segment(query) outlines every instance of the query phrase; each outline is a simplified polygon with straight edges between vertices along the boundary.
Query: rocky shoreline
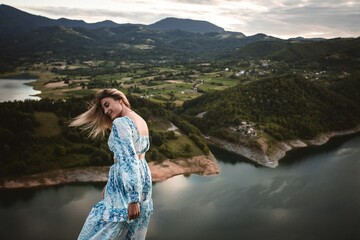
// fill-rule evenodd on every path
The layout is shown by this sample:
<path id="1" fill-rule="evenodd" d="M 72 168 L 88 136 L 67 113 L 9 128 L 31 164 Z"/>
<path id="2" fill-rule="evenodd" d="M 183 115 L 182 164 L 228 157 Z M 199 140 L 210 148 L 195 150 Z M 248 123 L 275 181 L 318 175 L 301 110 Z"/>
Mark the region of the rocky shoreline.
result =
<path id="1" fill-rule="evenodd" d="M 267 151 L 269 147 L 267 143 L 263 138 L 258 139 L 259 148 L 251 148 L 236 144 L 220 139 L 213 137 L 207 137 L 209 143 L 223 149 L 243 156 L 263 166 L 274 168 L 278 166 L 278 161 L 285 157 L 286 152 L 296 149 L 311 146 L 318 146 L 324 144 L 333 137 L 352 134 L 360 132 L 360 125 L 352 129 L 343 131 L 335 131 L 318 135 L 316 138 L 309 140 L 303 140 L 297 139 L 278 142 L 274 147 L 273 145 L 270 155 Z M 108 177 L 109 165 L 102 167 L 88 167 L 56 170 L 38 174 L 24 176 L 17 178 L 7 178 L 0 181 L 0 189 L 28 188 L 35 187 L 51 186 L 71 183 L 100 182 L 106 182 Z M 193 157 L 189 159 L 180 159 L 172 160 L 168 159 L 160 163 L 150 162 L 149 166 L 152 173 L 152 178 L 153 182 L 160 182 L 177 175 L 185 174 L 197 174 L 205 176 L 218 174 L 220 170 L 215 158 L 211 153 L 208 156 L 204 155 Z"/>
<path id="2" fill-rule="evenodd" d="M 208 156 L 202 155 L 193 157 L 189 159 L 176 159 L 176 161 L 172 160 L 166 160 L 161 163 L 150 162 L 149 164 L 152 174 L 152 178 L 153 182 L 163 181 L 174 176 L 182 174 L 191 174 L 195 173 L 203 176 L 207 176 L 217 174 L 219 173 L 219 167 L 214 156 L 210 153 Z"/>
<path id="3" fill-rule="evenodd" d="M 360 132 L 360 124 L 358 126 L 352 129 L 341 131 L 334 131 L 318 135 L 316 138 L 309 140 L 303 140 L 299 139 L 277 142 L 275 146 L 271 146 L 271 154 L 268 150 L 269 146 L 265 139 L 261 138 L 257 139 L 258 148 L 253 147 L 251 148 L 212 137 L 207 137 L 210 144 L 213 144 L 222 149 L 238 154 L 247 158 L 251 160 L 260 165 L 268 167 L 273 168 L 277 167 L 280 160 L 286 156 L 286 152 L 296 149 L 311 146 L 317 146 L 325 144 L 327 141 L 333 137 L 352 134 Z"/>
<path id="4" fill-rule="evenodd" d="M 24 176 L 16 178 L 7 178 L 0 181 L 0 189 L 5 189 L 26 188 L 37 187 L 52 186 L 71 183 L 102 182 L 106 182 L 108 177 L 109 166 L 104 166 L 100 167 L 87 167 L 55 170 L 43 173 Z M 152 162 L 148 163 L 152 174 L 153 182 L 163 181 L 174 176 L 182 174 L 197 174 L 206 176 L 220 173 L 219 172 L 219 167 L 214 156 L 211 154 L 208 156 L 202 155 L 186 159 L 166 160 L 159 164 Z"/>

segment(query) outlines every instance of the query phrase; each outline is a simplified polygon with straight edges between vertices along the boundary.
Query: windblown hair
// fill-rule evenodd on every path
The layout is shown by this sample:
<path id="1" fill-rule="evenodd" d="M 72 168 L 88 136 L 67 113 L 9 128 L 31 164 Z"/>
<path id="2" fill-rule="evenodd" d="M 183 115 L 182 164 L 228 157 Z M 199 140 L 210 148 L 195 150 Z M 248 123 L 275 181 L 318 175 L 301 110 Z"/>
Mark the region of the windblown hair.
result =
<path id="1" fill-rule="evenodd" d="M 96 92 L 94 99 L 89 104 L 88 110 L 76 117 L 70 122 L 69 127 L 80 127 L 81 130 L 90 132 L 89 133 L 88 137 L 94 139 L 98 137 L 104 137 L 106 133 L 107 129 L 110 129 L 112 125 L 112 121 L 110 117 L 104 113 L 103 109 L 101 105 L 101 100 L 104 98 L 110 97 L 116 100 L 122 100 L 125 105 L 130 108 L 130 104 L 124 93 L 116 89 L 104 89 Z"/>

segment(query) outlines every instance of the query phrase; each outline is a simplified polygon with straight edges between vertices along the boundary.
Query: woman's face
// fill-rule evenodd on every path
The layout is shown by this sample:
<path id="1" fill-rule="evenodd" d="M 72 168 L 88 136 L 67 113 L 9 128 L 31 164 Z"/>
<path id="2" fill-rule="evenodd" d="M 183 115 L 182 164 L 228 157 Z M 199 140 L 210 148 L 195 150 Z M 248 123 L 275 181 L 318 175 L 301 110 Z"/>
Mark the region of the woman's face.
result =
<path id="1" fill-rule="evenodd" d="M 104 112 L 107 115 L 113 120 L 121 115 L 122 110 L 123 110 L 122 102 L 121 98 L 120 100 L 116 100 L 110 97 L 105 97 L 107 98 L 103 98 L 100 102 Z"/>

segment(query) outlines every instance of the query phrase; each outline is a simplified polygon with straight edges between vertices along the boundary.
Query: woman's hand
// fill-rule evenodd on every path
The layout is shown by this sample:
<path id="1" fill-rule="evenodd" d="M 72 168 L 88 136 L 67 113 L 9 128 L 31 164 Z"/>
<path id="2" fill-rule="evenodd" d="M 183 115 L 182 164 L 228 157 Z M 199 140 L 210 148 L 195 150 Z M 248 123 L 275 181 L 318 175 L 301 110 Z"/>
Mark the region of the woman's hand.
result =
<path id="1" fill-rule="evenodd" d="M 128 216 L 129 220 L 131 220 L 135 219 L 140 216 L 140 208 L 139 203 L 130 203 L 128 206 Z"/>

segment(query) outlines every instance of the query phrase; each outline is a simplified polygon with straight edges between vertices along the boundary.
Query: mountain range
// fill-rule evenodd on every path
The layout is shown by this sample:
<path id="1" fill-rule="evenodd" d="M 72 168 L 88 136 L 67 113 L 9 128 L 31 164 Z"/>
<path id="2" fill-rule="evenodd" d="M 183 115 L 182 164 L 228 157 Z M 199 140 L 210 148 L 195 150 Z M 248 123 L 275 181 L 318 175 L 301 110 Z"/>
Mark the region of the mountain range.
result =
<path id="1" fill-rule="evenodd" d="M 159 21 L 150 25 L 134 24 L 118 24 L 110 20 L 94 23 L 87 23 L 81 20 L 73 20 L 62 18 L 56 20 L 40 16 L 33 15 L 7 5 L 2 4 L 0 7 L 0 33 L 1 31 L 0 41 L 6 41 L 37 29 L 43 27 L 60 26 L 72 28 L 82 28 L 90 30 L 92 29 L 107 28 L 113 28 L 131 25 L 141 27 L 139 26 L 147 27 L 152 30 L 179 30 L 196 33 L 206 33 L 213 32 L 222 33 L 226 31 L 224 29 L 206 21 L 201 21 L 188 19 L 168 18 Z"/>
<path id="2" fill-rule="evenodd" d="M 236 142 L 242 139 L 228 127 L 241 125 L 243 120 L 255 122 L 263 133 L 270 136 L 267 140 L 275 142 L 298 137 L 309 139 L 322 132 L 352 128 L 359 122 L 360 116 L 359 100 L 360 38 L 306 39 L 300 37 L 284 40 L 261 33 L 247 36 L 240 32 L 230 32 L 209 22 L 186 19 L 167 18 L 150 25 L 134 24 L 120 24 L 110 21 L 106 21 L 90 24 L 83 21 L 71 20 L 63 18 L 56 20 L 30 14 L 6 5 L 0 5 L 0 72 L 12 72 L 20 66 L 32 66 L 36 63 L 73 62 L 81 62 L 99 60 L 117 63 L 133 62 L 147 70 L 153 65 L 189 64 L 193 67 L 213 65 L 216 71 L 232 66 L 236 69 L 248 68 L 249 74 L 258 72 L 259 76 L 246 78 L 244 83 L 222 91 L 210 91 L 195 99 L 185 102 L 179 115 L 188 120 L 209 136 L 214 136 Z M 92 76 L 114 72 L 121 73 L 122 69 L 110 67 L 90 67 L 86 73 Z M 264 61 L 271 63 L 267 70 L 271 77 L 260 77 L 262 71 L 255 62 Z M 321 72 L 327 72 L 320 80 L 316 77 Z M 315 76 L 308 80 L 303 79 L 305 75 Z M 205 113 L 204 118 L 199 118 L 198 113 Z M 253 141 L 249 144 L 259 145 Z"/>
<path id="3" fill-rule="evenodd" d="M 195 58 L 203 58 L 204 56 L 224 54 L 232 51 L 249 43 L 259 41 L 277 41 L 281 39 L 261 34 L 246 36 L 240 32 L 230 32 L 209 22 L 186 19 L 167 18 L 150 25 L 134 24 L 118 24 L 111 21 L 106 21 L 90 24 L 83 21 L 67 19 L 63 18 L 56 20 L 40 16 L 36 16 L 6 5 L 0 5 L 0 72 L 11 70 L 18 64 L 19 59 L 28 59 L 32 61 L 54 59 L 74 58 L 78 59 L 96 57 L 103 58 L 114 57 L 108 54 L 113 51 L 121 54 L 123 60 L 145 61 L 156 60 L 179 60 Z"/>
<path id="4" fill-rule="evenodd" d="M 207 21 L 194 20 L 190 19 L 182 19 L 169 17 L 149 25 L 137 24 L 119 24 L 109 20 L 93 23 L 87 23 L 82 20 L 73 20 L 65 18 L 55 19 L 51 19 L 46 17 L 34 15 L 4 4 L 0 4 L 0 43 L 3 42 L 10 41 L 34 30 L 44 27 L 62 26 L 68 28 L 83 28 L 89 30 L 104 28 L 108 28 L 108 29 L 127 26 L 142 27 L 151 30 L 162 30 L 166 31 L 177 30 L 194 33 L 217 33 L 229 35 L 234 35 L 238 38 L 245 38 L 246 36 L 240 32 L 236 32 L 226 31 L 222 28 Z M 307 40 L 317 40 L 315 41 L 325 40 L 321 38 L 307 39 L 300 37 L 289 39 L 292 40 L 302 41 Z"/>
<path id="5" fill-rule="evenodd" d="M 56 61 L 66 59 L 80 60 L 99 59 L 109 59 L 121 61 L 149 62 L 156 61 L 178 62 L 205 61 L 220 59 L 236 59 L 248 57 L 272 57 L 288 61 L 318 61 L 318 59 L 329 59 L 342 60 L 353 59 L 359 47 L 359 39 L 306 39 L 301 37 L 285 40 L 261 33 L 249 36 L 239 32 L 227 31 L 209 22 L 188 19 L 166 18 L 150 25 L 136 24 L 120 24 L 110 21 L 106 21 L 94 23 L 89 23 L 79 20 L 72 20 L 61 18 L 56 20 L 40 16 L 36 16 L 6 5 L 0 5 L 0 72 L 11 71 L 19 64 L 26 62 L 43 61 Z"/>

